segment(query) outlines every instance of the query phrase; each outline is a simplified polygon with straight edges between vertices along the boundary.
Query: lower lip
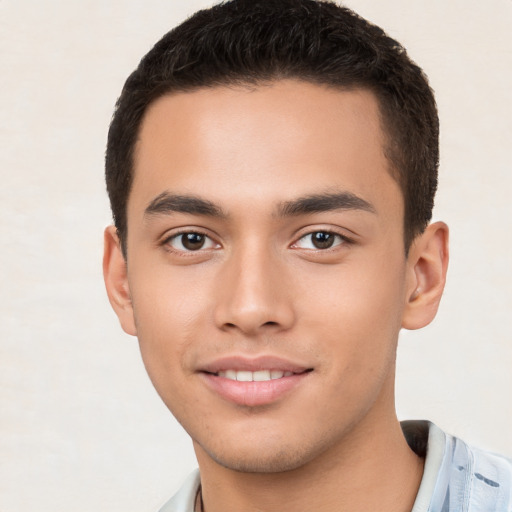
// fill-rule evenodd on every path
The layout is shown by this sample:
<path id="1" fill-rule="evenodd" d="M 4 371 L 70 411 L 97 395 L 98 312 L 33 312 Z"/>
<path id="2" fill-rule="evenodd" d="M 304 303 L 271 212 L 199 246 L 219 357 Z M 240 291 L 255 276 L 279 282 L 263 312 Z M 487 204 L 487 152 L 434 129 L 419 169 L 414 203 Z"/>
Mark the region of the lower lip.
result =
<path id="1" fill-rule="evenodd" d="M 237 381 L 211 374 L 205 373 L 201 374 L 210 388 L 223 398 L 238 405 L 252 407 L 266 405 L 275 402 L 298 386 L 309 375 L 310 371 L 267 381 L 253 381 L 249 382 Z"/>

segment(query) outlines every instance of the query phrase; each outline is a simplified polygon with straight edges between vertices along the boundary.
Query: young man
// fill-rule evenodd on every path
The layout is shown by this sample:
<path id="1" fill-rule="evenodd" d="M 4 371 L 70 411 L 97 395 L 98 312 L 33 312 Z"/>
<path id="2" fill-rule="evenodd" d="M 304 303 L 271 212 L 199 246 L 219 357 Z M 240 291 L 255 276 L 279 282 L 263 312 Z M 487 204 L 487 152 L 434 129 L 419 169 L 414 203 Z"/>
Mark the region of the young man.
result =
<path id="1" fill-rule="evenodd" d="M 104 273 L 109 298 L 125 331 L 138 337 L 144 363 L 159 395 L 192 438 L 200 469 L 161 511 L 187 512 L 262 511 L 512 511 L 510 461 L 471 448 L 428 422 L 398 422 L 394 402 L 395 357 L 399 330 L 421 328 L 434 319 L 443 290 L 448 259 L 448 228 L 441 222 L 430 224 L 438 167 L 438 122 L 434 98 L 424 75 L 397 42 L 347 9 L 331 3 L 308 0 L 234 0 L 197 13 L 158 42 L 126 82 L 110 128 L 106 160 L 107 183 L 115 224 L 105 231 Z"/>

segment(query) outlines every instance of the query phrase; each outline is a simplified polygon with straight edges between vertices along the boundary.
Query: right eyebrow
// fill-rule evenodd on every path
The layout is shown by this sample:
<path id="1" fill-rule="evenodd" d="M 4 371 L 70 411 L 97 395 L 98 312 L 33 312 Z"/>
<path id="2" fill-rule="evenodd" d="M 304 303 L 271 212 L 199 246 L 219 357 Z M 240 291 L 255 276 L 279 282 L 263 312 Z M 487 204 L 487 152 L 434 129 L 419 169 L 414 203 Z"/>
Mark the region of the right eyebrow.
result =
<path id="1" fill-rule="evenodd" d="M 160 215 L 169 215 L 173 213 L 185 213 L 198 215 L 224 218 L 226 215 L 221 208 L 212 202 L 193 195 L 172 194 L 166 191 L 160 194 L 149 203 L 144 212 L 145 217 Z"/>

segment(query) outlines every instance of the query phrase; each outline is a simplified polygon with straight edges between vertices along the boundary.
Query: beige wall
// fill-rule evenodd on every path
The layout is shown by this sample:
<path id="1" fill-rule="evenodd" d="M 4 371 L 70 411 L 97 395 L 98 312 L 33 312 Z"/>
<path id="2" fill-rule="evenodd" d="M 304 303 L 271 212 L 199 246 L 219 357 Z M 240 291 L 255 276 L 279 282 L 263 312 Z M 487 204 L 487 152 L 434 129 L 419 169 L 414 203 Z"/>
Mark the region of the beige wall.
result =
<path id="1" fill-rule="evenodd" d="M 187 438 L 158 399 L 143 370 L 135 340 L 122 333 L 104 294 L 100 269 L 102 229 L 110 221 L 102 174 L 105 139 L 113 104 L 128 73 L 161 34 L 207 1 L 156 0 L 6 1 L 0 1 L 0 165 L 1 307 L 0 330 L 0 511 L 5 512 L 42 511 L 155 511 L 196 464 Z M 412 56 L 424 67 L 437 94 L 442 125 L 442 158 L 440 188 L 435 217 L 449 222 L 452 230 L 452 258 L 447 289 L 437 321 L 423 332 L 403 333 L 398 366 L 398 408 L 401 418 L 426 417 L 474 444 L 512 455 L 512 242 L 511 171 L 512 117 L 510 95 L 512 88 L 511 0 L 435 0 L 353 0 L 347 3 L 407 45 Z"/>

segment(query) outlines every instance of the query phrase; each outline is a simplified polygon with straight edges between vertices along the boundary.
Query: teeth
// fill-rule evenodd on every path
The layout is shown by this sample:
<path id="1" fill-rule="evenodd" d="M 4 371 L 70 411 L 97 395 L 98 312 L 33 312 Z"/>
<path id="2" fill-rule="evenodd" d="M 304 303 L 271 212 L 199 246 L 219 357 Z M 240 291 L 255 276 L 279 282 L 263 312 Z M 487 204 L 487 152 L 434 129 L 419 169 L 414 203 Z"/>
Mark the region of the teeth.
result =
<path id="1" fill-rule="evenodd" d="M 227 370 L 224 376 L 229 379 L 232 380 L 237 380 L 237 372 L 234 370 Z"/>
<path id="2" fill-rule="evenodd" d="M 279 370 L 261 370 L 253 372 L 249 371 L 226 370 L 218 372 L 218 376 L 233 380 L 248 382 L 255 381 L 259 382 L 272 380 L 290 376 L 293 375 L 293 372 L 289 371 L 284 372 Z"/>
<path id="3" fill-rule="evenodd" d="M 252 372 L 252 380 L 255 381 L 267 381 L 271 379 L 271 376 L 270 371 L 266 370 L 262 370 L 260 371 Z"/>
<path id="4" fill-rule="evenodd" d="M 249 382 L 253 380 L 253 373 L 249 371 L 240 371 L 236 372 L 236 377 L 237 381 Z"/>

